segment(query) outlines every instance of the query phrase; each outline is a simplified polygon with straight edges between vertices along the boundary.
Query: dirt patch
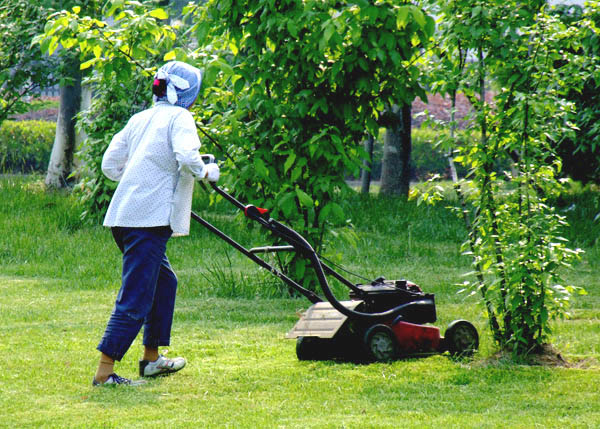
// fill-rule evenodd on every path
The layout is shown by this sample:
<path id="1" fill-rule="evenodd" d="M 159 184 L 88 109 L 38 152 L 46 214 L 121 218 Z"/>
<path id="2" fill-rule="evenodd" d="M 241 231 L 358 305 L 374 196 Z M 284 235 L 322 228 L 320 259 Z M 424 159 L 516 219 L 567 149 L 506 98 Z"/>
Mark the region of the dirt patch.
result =
<path id="1" fill-rule="evenodd" d="M 589 358 L 578 360 L 569 361 L 563 357 L 561 353 L 551 344 L 544 344 L 537 350 L 531 353 L 523 361 L 514 361 L 510 351 L 499 351 L 483 362 L 484 365 L 496 366 L 506 364 L 519 364 L 535 366 L 583 369 L 598 368 L 599 362 L 593 358 Z"/>
<path id="2" fill-rule="evenodd" d="M 542 366 L 548 366 L 569 367 L 570 363 L 562 356 L 563 355 L 550 344 L 543 344 L 539 351 L 532 353 L 527 357 L 526 362 L 531 365 Z"/>
<path id="3" fill-rule="evenodd" d="M 47 121 L 56 122 L 58 115 L 58 109 L 54 108 L 55 109 L 44 109 L 33 112 L 29 112 L 17 115 L 12 115 L 11 120 L 21 121 L 36 120 L 42 120 Z"/>
<path id="4" fill-rule="evenodd" d="M 41 98 L 37 98 L 31 101 L 31 107 L 32 111 L 24 112 L 25 113 L 11 115 L 9 119 L 17 121 L 23 121 L 40 120 L 54 122 L 57 120 L 59 111 L 58 107 L 59 97 L 43 96 Z"/>

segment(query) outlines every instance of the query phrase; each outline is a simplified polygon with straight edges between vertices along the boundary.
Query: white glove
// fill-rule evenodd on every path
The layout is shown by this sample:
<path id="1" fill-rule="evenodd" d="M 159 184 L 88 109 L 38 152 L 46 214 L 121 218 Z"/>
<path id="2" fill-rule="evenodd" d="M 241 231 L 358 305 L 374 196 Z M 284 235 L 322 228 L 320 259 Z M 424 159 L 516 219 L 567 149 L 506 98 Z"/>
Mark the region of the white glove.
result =
<path id="1" fill-rule="evenodd" d="M 205 164 L 206 174 L 205 179 L 206 179 L 211 182 L 216 182 L 219 180 L 220 174 L 220 170 L 217 164 L 215 163 Z"/>

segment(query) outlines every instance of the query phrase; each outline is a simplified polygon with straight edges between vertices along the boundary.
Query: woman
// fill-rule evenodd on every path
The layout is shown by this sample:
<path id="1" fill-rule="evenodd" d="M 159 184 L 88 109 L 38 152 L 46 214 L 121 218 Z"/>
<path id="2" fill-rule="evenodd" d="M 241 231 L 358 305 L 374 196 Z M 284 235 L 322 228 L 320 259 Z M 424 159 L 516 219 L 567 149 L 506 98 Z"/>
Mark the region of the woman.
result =
<path id="1" fill-rule="evenodd" d="M 165 254 L 167 241 L 171 236 L 188 235 L 194 179 L 219 180 L 219 167 L 215 164 L 204 164 L 198 151 L 200 144 L 193 118 L 189 110 L 198 96 L 202 78 L 201 70 L 182 62 L 174 61 L 166 64 L 157 72 L 153 85 L 154 103 L 153 107 L 134 115 L 123 129 L 114 136 L 103 158 L 102 171 L 108 178 L 119 182 L 104 221 L 104 226 L 111 227 L 114 238 L 123 255 L 122 284 L 103 337 L 98 346 L 101 356 L 92 385 L 141 384 L 144 380 L 134 381 L 118 376 L 114 371 L 114 361 L 120 361 L 143 326 L 144 354 L 139 363 L 140 377 L 151 377 L 173 373 L 183 368 L 187 362 L 182 358 L 169 359 L 159 354 L 159 347 L 169 345 L 177 284 L 177 279 Z"/>

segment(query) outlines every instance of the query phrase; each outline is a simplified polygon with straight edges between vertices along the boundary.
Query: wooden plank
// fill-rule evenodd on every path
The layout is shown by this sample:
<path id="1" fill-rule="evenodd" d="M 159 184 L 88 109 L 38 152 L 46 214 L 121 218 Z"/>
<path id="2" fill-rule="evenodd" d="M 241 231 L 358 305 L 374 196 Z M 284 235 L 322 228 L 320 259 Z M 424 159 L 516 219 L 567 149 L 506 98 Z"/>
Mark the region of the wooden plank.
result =
<path id="1" fill-rule="evenodd" d="M 303 336 L 309 336 L 323 338 L 333 338 L 346 321 L 348 317 L 344 315 L 337 310 L 328 302 L 320 302 L 313 305 L 302 315 L 300 319 L 286 337 L 291 339 Z M 357 300 L 340 302 L 348 309 L 354 309 L 363 301 Z"/>

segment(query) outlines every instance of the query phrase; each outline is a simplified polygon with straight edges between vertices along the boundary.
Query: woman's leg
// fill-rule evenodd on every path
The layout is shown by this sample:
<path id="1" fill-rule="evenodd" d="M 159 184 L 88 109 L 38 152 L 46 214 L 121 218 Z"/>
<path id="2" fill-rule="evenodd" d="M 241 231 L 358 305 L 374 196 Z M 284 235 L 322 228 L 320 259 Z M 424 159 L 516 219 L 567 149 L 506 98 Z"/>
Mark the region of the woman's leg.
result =
<path id="1" fill-rule="evenodd" d="M 113 234 L 117 243 L 123 254 L 123 264 L 122 285 L 104 335 L 97 349 L 114 360 L 121 360 L 140 330 L 146 318 L 151 311 L 157 283 L 160 275 L 162 262 L 165 257 L 166 245 L 171 233 L 168 227 L 158 228 L 113 228 Z"/>
<path id="2" fill-rule="evenodd" d="M 155 360 L 150 358 L 154 356 L 154 351 L 157 351 L 159 346 L 168 346 L 170 343 L 170 338 L 177 288 L 177 278 L 171 267 L 167 257 L 165 256 L 162 261 L 160 268 L 151 311 L 144 320 L 144 336 L 143 343 L 146 349 L 144 360 Z"/>
<path id="3" fill-rule="evenodd" d="M 162 261 L 152 309 L 144 321 L 144 357 L 139 363 L 139 372 L 142 377 L 153 377 L 175 373 L 185 367 L 186 361 L 183 357 L 169 358 L 159 355 L 158 346 L 169 346 L 177 286 L 177 279 L 166 257 Z"/>

